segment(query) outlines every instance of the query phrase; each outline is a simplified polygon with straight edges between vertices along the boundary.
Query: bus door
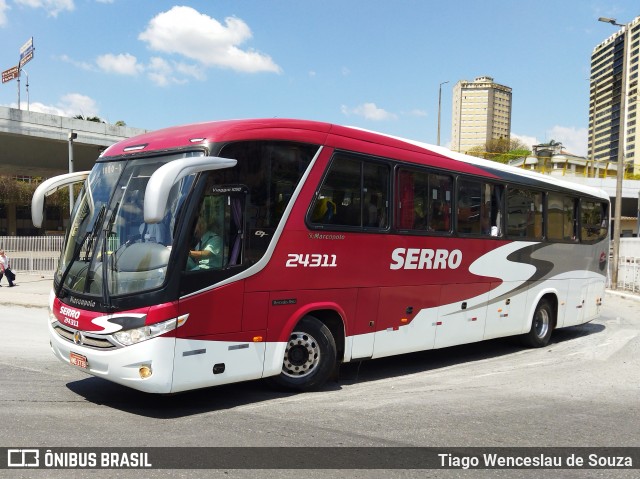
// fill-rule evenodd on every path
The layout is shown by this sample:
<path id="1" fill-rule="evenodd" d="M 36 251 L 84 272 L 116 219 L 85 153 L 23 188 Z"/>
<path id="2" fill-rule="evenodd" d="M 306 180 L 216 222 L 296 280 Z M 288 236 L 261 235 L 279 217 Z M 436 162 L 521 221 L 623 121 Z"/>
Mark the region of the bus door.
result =
<path id="1" fill-rule="evenodd" d="M 191 221 L 191 239 L 185 246 L 187 252 L 181 279 L 181 298 L 179 302 L 180 315 L 189 314 L 186 324 L 177 330 L 178 336 L 175 355 L 174 390 L 218 384 L 261 377 L 264 363 L 264 343 L 254 342 L 249 338 L 255 335 L 243 334 L 243 316 L 245 296 L 244 281 L 233 281 L 218 287 L 213 286 L 231 278 L 246 268 L 244 256 L 244 227 L 245 221 L 246 187 L 231 185 L 215 185 L 206 188 Z"/>

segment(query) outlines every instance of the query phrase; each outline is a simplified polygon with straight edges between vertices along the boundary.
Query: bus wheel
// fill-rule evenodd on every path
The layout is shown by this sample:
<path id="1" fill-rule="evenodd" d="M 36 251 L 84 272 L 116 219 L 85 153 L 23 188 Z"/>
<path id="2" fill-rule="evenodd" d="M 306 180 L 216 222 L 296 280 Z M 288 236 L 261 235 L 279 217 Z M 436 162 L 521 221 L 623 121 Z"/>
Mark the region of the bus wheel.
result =
<path id="1" fill-rule="evenodd" d="M 546 346 L 549 342 L 553 328 L 554 309 L 547 299 L 542 299 L 539 303 L 534 313 L 531 328 L 529 332 L 521 336 L 522 342 L 527 346 L 537 348 Z"/>
<path id="2" fill-rule="evenodd" d="M 334 338 L 329 329 L 319 320 L 310 316 L 306 316 L 297 324 L 288 341 L 284 355 L 282 371 L 279 375 L 269 379 L 271 383 L 280 388 L 299 391 L 306 391 L 318 388 L 329 378 L 336 366 L 336 346 Z"/>

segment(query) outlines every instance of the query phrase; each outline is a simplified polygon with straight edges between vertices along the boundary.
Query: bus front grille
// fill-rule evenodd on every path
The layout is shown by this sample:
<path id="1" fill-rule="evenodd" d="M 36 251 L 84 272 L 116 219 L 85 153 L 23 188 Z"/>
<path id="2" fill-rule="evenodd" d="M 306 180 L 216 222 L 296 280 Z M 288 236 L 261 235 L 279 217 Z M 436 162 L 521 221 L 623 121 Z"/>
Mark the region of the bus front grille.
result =
<path id="1" fill-rule="evenodd" d="M 83 332 L 81 342 L 79 343 L 74 339 L 76 331 L 64 327 L 59 324 L 55 324 L 53 327 L 57 334 L 64 339 L 75 344 L 80 344 L 87 347 L 102 350 L 116 348 L 116 346 L 105 337 Z"/>

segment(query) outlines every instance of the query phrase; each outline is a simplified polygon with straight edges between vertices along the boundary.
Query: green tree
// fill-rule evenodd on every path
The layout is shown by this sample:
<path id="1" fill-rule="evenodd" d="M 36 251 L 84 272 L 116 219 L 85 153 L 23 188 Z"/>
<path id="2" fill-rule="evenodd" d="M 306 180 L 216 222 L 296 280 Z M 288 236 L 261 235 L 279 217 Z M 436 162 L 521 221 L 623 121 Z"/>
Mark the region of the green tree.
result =
<path id="1" fill-rule="evenodd" d="M 102 123 L 107 123 L 99 117 L 97 116 L 85 117 L 84 115 L 78 114 L 73 117 L 74 119 L 78 119 L 82 120 L 87 121 Z"/>
<path id="2" fill-rule="evenodd" d="M 470 155 L 487 159 L 501 163 L 507 163 L 511 160 L 518 158 L 529 156 L 531 152 L 525 144 L 521 140 L 514 138 L 511 139 L 502 138 L 490 140 L 484 144 L 472 148 L 465 153 Z"/>

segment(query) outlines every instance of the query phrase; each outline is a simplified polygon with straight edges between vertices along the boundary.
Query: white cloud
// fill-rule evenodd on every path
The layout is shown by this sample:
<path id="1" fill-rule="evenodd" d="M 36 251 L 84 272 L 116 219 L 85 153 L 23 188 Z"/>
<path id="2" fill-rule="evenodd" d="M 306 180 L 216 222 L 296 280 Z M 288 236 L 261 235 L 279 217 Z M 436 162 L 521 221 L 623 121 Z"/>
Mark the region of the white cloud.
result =
<path id="1" fill-rule="evenodd" d="M 513 139 L 517 139 L 524 143 L 526 145 L 531 149 L 533 145 L 539 144 L 540 142 L 536 139 L 538 138 L 530 136 L 524 135 L 520 135 L 513 132 L 511 132 L 509 136 Z"/>
<path id="2" fill-rule="evenodd" d="M 546 132 L 549 141 L 552 139 L 563 144 L 564 150 L 565 150 L 576 155 L 583 156 L 587 156 L 588 140 L 588 129 L 586 128 L 567 127 L 556 125 Z"/>
<path id="3" fill-rule="evenodd" d="M 152 57 L 147 69 L 147 75 L 157 86 L 167 86 L 171 84 L 182 84 L 187 82 L 186 77 L 191 77 L 200 80 L 204 80 L 205 76 L 200 67 L 179 62 L 170 62 L 160 57 Z"/>
<path id="4" fill-rule="evenodd" d="M 180 62 L 173 62 L 173 65 L 176 71 L 184 75 L 192 77 L 198 80 L 205 80 L 205 76 L 204 72 L 201 67 Z"/>
<path id="5" fill-rule="evenodd" d="M 409 117 L 410 116 L 421 117 L 427 117 L 428 115 L 428 113 L 424 110 L 418 109 L 414 109 L 408 112 Z"/>
<path id="6" fill-rule="evenodd" d="M 96 66 L 90 63 L 77 61 L 65 54 L 64 54 L 57 58 L 62 61 L 68 63 L 84 70 L 91 71 L 97 71 Z"/>
<path id="7" fill-rule="evenodd" d="M 380 121 L 397 119 L 397 115 L 389 112 L 376 106 L 375 103 L 365 103 L 350 109 L 345 105 L 341 105 L 341 110 L 344 115 L 348 116 L 352 114 L 363 117 L 368 120 Z"/>
<path id="8" fill-rule="evenodd" d="M 6 0 L 0 0 L 0 27 L 4 26 L 7 24 L 7 20 L 6 11 L 10 9 L 11 8 L 7 5 Z"/>
<path id="9" fill-rule="evenodd" d="M 98 108 L 95 100 L 85 95 L 77 93 L 69 93 L 71 94 L 64 95 L 58 104 L 67 112 L 69 116 L 74 116 L 78 114 L 81 114 L 88 117 L 98 115 Z"/>
<path id="10" fill-rule="evenodd" d="M 206 66 L 213 66 L 251 73 L 264 71 L 280 73 L 281 69 L 270 57 L 250 49 L 242 50 L 239 46 L 253 36 L 247 24 L 237 17 L 226 17 L 224 26 L 215 19 L 186 6 L 175 6 L 168 11 L 160 13 L 149 22 L 145 31 L 140 34 L 138 38 L 147 43 L 152 50 L 172 54 L 178 54 L 197 61 Z"/>
<path id="11" fill-rule="evenodd" d="M 172 82 L 171 77 L 173 71 L 170 65 L 167 61 L 162 58 L 158 57 L 153 57 L 148 67 L 148 72 L 147 74 L 152 81 L 156 84 L 160 86 L 165 86 Z"/>
<path id="12" fill-rule="evenodd" d="M 512 132 L 510 137 L 519 139 L 524 143 L 531 148 L 534 144 L 547 143 L 553 140 L 562 144 L 565 151 L 576 155 L 583 156 L 587 156 L 588 140 L 588 132 L 587 128 L 567 127 L 556 125 L 545 132 L 546 139 L 541 141 L 535 137 L 517 134 Z"/>
<path id="13" fill-rule="evenodd" d="M 58 14 L 63 11 L 72 11 L 75 9 L 74 0 L 13 0 L 18 4 L 33 8 L 42 8 L 46 10 L 50 16 L 57 17 Z"/>
<path id="14" fill-rule="evenodd" d="M 82 115 L 88 117 L 97 116 L 98 112 L 98 108 L 95 101 L 90 97 L 77 93 L 72 93 L 64 95 L 56 105 L 48 105 L 38 102 L 31 102 L 28 106 L 29 111 L 67 117 L 73 117 L 77 115 Z M 21 101 L 21 108 L 27 111 L 27 105 L 26 101 Z M 13 103 L 9 105 L 12 108 L 17 108 L 17 103 Z"/>
<path id="15" fill-rule="evenodd" d="M 136 57 L 127 53 L 125 54 L 120 54 L 116 55 L 112 54 L 107 54 L 97 57 L 96 62 L 99 68 L 108 73 L 114 73 L 124 75 L 136 75 L 142 71 L 143 67 L 137 63 Z"/>

